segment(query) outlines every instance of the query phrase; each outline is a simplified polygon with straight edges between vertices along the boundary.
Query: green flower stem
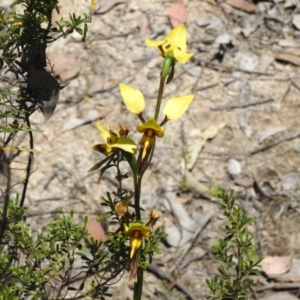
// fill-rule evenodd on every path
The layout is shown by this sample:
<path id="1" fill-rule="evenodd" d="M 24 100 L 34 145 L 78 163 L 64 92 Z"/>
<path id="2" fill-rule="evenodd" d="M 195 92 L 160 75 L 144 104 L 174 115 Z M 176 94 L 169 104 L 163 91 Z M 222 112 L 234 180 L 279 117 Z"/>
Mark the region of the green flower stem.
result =
<path id="1" fill-rule="evenodd" d="M 143 171 L 143 174 L 136 174 L 134 177 L 135 199 L 135 209 L 137 221 L 141 219 L 140 204 L 141 189 L 142 183 L 142 177 L 145 171 L 148 167 L 152 159 L 155 147 L 155 143 L 152 148 L 150 156 L 147 164 L 147 168 Z M 137 281 L 134 285 L 134 300 L 141 300 L 142 296 L 143 282 L 143 275 L 144 271 L 142 268 L 138 267 L 137 277 Z M 161 105 L 165 82 L 165 78 L 161 77 L 157 100 L 154 117 L 155 121 L 157 121 Z"/>
<path id="2" fill-rule="evenodd" d="M 137 220 L 141 220 L 140 203 L 141 190 L 142 180 L 142 175 L 140 174 L 136 174 L 134 177 L 134 183 L 135 197 L 135 201 L 134 203 L 136 216 Z"/>
<path id="3" fill-rule="evenodd" d="M 142 268 L 138 267 L 137 277 L 137 281 L 134 285 L 134 300 L 141 300 L 142 298 L 143 281 L 143 276 L 144 270 Z"/>
<path id="4" fill-rule="evenodd" d="M 162 99 L 164 88 L 165 83 L 165 79 L 161 77 L 160 82 L 159 90 L 158 93 L 156 106 L 155 111 L 155 113 L 154 117 L 155 121 L 157 121 L 160 109 Z"/>
<path id="5" fill-rule="evenodd" d="M 137 174 L 134 176 L 135 196 L 135 208 L 136 216 L 137 220 L 141 220 L 140 201 L 141 192 L 142 180 L 142 174 Z M 143 272 L 144 270 L 142 268 L 138 267 L 137 277 L 137 281 L 134 285 L 134 300 L 141 300 L 142 295 L 143 283 Z M 138 253 L 135 255 L 139 255 Z M 140 250 L 141 249 L 137 250 L 140 251 Z"/>

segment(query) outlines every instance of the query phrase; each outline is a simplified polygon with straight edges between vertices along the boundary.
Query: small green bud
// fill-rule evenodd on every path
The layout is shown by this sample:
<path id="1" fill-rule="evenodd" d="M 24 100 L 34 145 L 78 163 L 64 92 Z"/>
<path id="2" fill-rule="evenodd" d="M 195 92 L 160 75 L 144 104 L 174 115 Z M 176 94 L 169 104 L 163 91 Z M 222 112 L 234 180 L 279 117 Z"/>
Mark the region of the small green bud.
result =
<path id="1" fill-rule="evenodd" d="M 169 53 L 165 56 L 164 61 L 162 66 L 161 77 L 165 80 L 168 75 L 169 75 L 170 71 L 175 59 L 174 58 L 173 54 L 171 53 Z"/>

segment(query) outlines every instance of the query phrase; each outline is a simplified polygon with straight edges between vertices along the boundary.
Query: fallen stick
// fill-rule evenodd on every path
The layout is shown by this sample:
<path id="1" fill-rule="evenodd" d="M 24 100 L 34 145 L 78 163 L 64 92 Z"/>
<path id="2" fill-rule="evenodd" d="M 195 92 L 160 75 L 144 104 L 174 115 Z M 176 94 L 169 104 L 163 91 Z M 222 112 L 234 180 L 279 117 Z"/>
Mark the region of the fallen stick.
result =
<path id="1" fill-rule="evenodd" d="M 277 283 L 271 283 L 264 286 L 258 287 L 255 290 L 255 292 L 260 292 L 271 289 L 278 290 L 296 289 L 299 289 L 299 283 L 289 283 L 291 282 L 285 283 L 279 282 Z"/>
<path id="2" fill-rule="evenodd" d="M 259 152 L 264 151 L 278 145 L 279 144 L 286 141 L 294 139 L 300 137 L 300 132 L 293 134 L 275 142 L 269 144 L 261 147 L 256 148 L 246 153 L 249 155 L 253 155 Z"/>
<path id="3" fill-rule="evenodd" d="M 259 71 L 249 70 L 241 68 L 228 66 L 221 64 L 210 61 L 205 61 L 207 60 L 200 59 L 200 61 L 206 63 L 208 67 L 209 65 L 217 68 L 221 68 L 224 69 L 229 72 L 236 71 L 245 73 L 250 74 L 265 76 L 273 76 L 276 74 L 272 73 L 263 72 Z"/>
<path id="4" fill-rule="evenodd" d="M 275 100 L 271 97 L 263 99 L 251 101 L 242 103 L 238 102 L 235 103 L 218 106 L 213 107 L 209 108 L 214 111 L 226 110 L 230 109 L 245 108 L 245 107 L 257 105 L 273 101 Z"/>

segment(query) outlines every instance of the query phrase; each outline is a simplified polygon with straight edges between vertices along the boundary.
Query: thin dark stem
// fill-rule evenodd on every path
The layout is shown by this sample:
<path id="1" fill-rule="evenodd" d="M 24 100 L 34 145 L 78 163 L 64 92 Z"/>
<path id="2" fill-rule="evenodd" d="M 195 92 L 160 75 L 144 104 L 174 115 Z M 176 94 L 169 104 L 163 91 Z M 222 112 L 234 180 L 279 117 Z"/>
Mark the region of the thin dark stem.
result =
<path id="1" fill-rule="evenodd" d="M 121 153 L 119 151 L 117 157 L 117 162 L 116 166 L 117 170 L 117 179 L 119 184 L 118 188 L 118 192 L 119 192 L 121 196 L 123 190 L 122 187 L 122 176 L 121 171 L 119 167 L 119 165 L 121 161 L 121 155 L 120 157 Z"/>
<path id="2" fill-rule="evenodd" d="M 164 89 L 165 81 L 161 76 L 159 89 L 158 93 L 156 106 L 155 110 L 155 114 L 154 117 L 155 121 L 157 121 L 160 110 L 161 103 Z"/>
<path id="3" fill-rule="evenodd" d="M 138 280 L 137 283 L 134 284 L 134 300 L 141 300 L 142 298 L 143 281 L 143 275 L 144 271 L 143 269 L 139 267 L 138 270 L 137 276 Z"/>
<path id="4" fill-rule="evenodd" d="M 22 192 L 22 196 L 20 202 L 20 207 L 23 207 L 24 205 L 25 198 L 28 184 L 30 175 L 31 167 L 33 161 L 34 155 L 33 157 L 33 152 L 29 152 L 29 154 L 27 166 L 26 173 L 26 177 L 24 181 L 24 187 Z M 34 144 L 32 131 L 29 131 L 29 141 L 30 149 L 32 149 L 34 148 Z M 26 116 L 26 121 L 28 128 L 32 129 L 31 128 L 31 124 L 30 123 L 29 116 Z"/>
<path id="5" fill-rule="evenodd" d="M 138 172 L 134 177 L 135 195 L 135 209 L 137 220 L 141 220 L 140 203 L 141 190 L 142 182 L 142 177 L 149 165 L 153 156 L 154 151 L 155 147 L 155 144 L 153 144 L 152 147 L 149 159 L 148 158 L 147 164 L 145 168 L 141 168 L 141 173 Z M 143 282 L 143 275 L 144 271 L 142 268 L 138 267 L 137 276 L 137 283 L 134 284 L 134 300 L 141 300 L 142 296 Z M 155 111 L 154 119 L 157 121 L 160 110 L 163 93 L 164 89 L 165 81 L 166 80 L 161 77 L 160 82 Z M 140 165 L 142 163 L 142 159 L 138 161 L 140 161 Z M 140 148 L 140 156 L 141 154 L 142 148 L 141 150 Z"/>
<path id="6" fill-rule="evenodd" d="M 4 195 L 5 193 L 4 199 L 4 203 L 2 217 L 0 220 L 0 246 L 1 244 L 2 240 L 7 224 L 7 216 L 9 201 L 9 192 L 11 183 L 10 182 L 11 177 L 10 172 L 10 165 L 8 160 L 4 153 L 2 153 L 3 159 L 3 166 L 5 173 L 7 176 L 6 189 Z"/>
<path id="7" fill-rule="evenodd" d="M 136 215 L 137 220 L 139 220 L 141 219 L 140 206 L 141 187 L 142 181 L 142 175 L 138 174 L 134 176 L 135 196 L 135 203 L 134 203 Z"/>

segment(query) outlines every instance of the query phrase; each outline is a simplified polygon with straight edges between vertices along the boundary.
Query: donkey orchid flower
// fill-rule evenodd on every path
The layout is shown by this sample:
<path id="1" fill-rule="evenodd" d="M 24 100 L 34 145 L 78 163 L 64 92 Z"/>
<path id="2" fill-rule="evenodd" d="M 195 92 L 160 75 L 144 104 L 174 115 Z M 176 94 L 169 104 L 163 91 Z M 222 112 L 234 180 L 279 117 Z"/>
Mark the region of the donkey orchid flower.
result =
<path id="1" fill-rule="evenodd" d="M 97 123 L 97 127 L 104 141 L 104 143 L 95 145 L 94 144 L 93 149 L 104 154 L 106 157 L 116 149 L 121 149 L 127 152 L 134 154 L 136 153 L 136 145 L 132 139 L 126 136 L 128 134 L 129 128 L 125 127 L 120 127 L 122 128 L 118 131 L 114 129 L 109 129 L 105 128 L 103 124 L 99 121 Z"/>
<path id="2" fill-rule="evenodd" d="M 136 252 L 141 246 L 143 237 L 147 239 L 150 235 L 151 231 L 150 227 L 142 223 L 129 223 L 129 225 L 124 224 L 124 234 L 130 236 L 130 247 L 131 249 L 130 254 L 130 258 L 134 258 L 133 257 Z"/>
<path id="3" fill-rule="evenodd" d="M 144 159 L 149 152 L 155 141 L 156 136 L 160 138 L 164 136 L 164 129 L 160 127 L 160 125 L 152 118 L 145 122 L 138 125 L 137 127 L 137 131 L 144 134 L 141 141 L 141 147 L 143 148 L 142 159 Z"/>
<path id="4" fill-rule="evenodd" d="M 147 46 L 152 47 L 154 46 L 159 47 L 160 51 L 160 55 L 164 57 L 171 53 L 175 59 L 176 60 L 181 63 L 184 64 L 193 56 L 193 53 L 187 53 L 186 51 L 187 45 L 187 35 L 186 28 L 184 24 L 182 24 L 172 29 L 170 33 L 166 36 L 164 40 L 161 40 L 157 41 L 146 38 L 145 41 Z"/>

